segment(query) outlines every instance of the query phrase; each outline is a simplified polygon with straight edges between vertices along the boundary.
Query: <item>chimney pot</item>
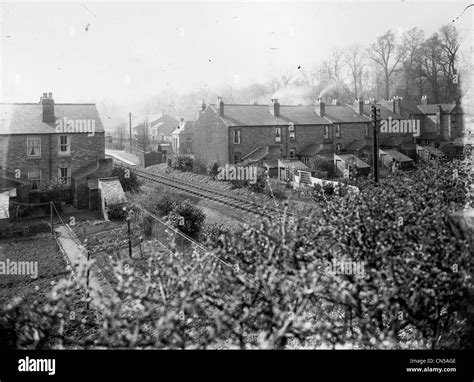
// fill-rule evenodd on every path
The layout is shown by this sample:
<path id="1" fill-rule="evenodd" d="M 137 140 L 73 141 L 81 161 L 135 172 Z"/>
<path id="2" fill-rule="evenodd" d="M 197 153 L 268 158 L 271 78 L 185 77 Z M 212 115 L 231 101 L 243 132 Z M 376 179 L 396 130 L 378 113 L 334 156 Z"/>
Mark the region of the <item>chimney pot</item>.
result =
<path id="1" fill-rule="evenodd" d="M 422 105 L 426 105 L 428 104 L 428 100 L 426 95 L 423 95 L 421 98 L 421 103 Z"/>

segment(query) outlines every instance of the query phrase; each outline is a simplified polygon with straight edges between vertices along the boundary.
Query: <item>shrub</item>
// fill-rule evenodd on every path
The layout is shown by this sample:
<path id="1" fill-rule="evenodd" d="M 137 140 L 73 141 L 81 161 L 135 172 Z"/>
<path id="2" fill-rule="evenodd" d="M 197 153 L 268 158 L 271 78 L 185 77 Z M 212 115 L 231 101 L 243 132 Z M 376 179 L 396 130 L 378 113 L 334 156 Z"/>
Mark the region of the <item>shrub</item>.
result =
<path id="1" fill-rule="evenodd" d="M 227 227 L 221 224 L 216 223 L 209 225 L 205 226 L 201 235 L 201 239 L 205 244 L 209 244 L 214 245 L 222 235 L 227 235 L 231 232 L 230 231 Z"/>
<path id="2" fill-rule="evenodd" d="M 128 214 L 128 212 L 123 210 L 124 205 L 120 204 L 119 204 L 114 205 L 109 207 L 106 207 L 107 213 L 109 219 L 115 221 L 123 221 L 127 218 Z"/>
<path id="3" fill-rule="evenodd" d="M 184 200 L 183 202 L 178 204 L 174 204 L 174 208 L 165 218 L 168 223 L 177 228 L 187 235 L 193 238 L 198 238 L 204 223 L 205 219 L 205 214 L 202 209 L 195 206 L 191 204 L 188 200 Z"/>
<path id="4" fill-rule="evenodd" d="M 286 185 L 275 179 L 271 179 L 269 178 L 266 183 L 264 191 L 265 194 L 271 197 L 282 200 L 282 199 L 286 199 L 286 193 L 285 191 Z"/>
<path id="5" fill-rule="evenodd" d="M 130 192 L 139 192 L 142 184 L 135 173 L 132 169 L 127 169 L 120 167 L 115 167 L 112 171 L 112 176 L 117 176 L 124 190 Z"/>
<path id="6" fill-rule="evenodd" d="M 215 178 L 219 172 L 219 165 L 215 162 L 209 161 L 207 165 L 207 174 L 213 178 L 214 180 Z"/>
<path id="7" fill-rule="evenodd" d="M 207 174 L 207 170 L 206 166 L 199 161 L 194 160 L 193 163 L 193 172 L 197 174 Z"/>
<path id="8" fill-rule="evenodd" d="M 193 159 L 191 156 L 185 155 L 174 155 L 172 159 L 172 165 L 171 167 L 176 170 L 185 171 L 191 171 L 193 168 Z"/>

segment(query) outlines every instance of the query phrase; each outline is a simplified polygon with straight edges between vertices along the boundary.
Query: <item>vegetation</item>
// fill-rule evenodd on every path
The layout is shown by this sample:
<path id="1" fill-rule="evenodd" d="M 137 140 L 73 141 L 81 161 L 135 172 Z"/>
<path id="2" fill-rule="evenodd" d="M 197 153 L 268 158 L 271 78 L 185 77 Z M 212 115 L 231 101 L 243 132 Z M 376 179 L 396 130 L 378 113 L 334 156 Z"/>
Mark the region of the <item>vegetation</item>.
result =
<path id="1" fill-rule="evenodd" d="M 119 180 L 124 190 L 124 191 L 135 192 L 139 192 L 142 184 L 138 178 L 135 172 L 129 169 L 117 167 L 112 170 L 112 176 L 118 177 Z"/>
<path id="2" fill-rule="evenodd" d="M 401 173 L 381 181 L 379 187 L 366 187 L 359 192 L 332 196 L 321 210 L 311 216 L 273 218 L 253 227 L 247 226 L 239 234 L 219 233 L 209 253 L 186 256 L 155 251 L 147 254 L 148 270 L 142 274 L 132 261 L 127 268 L 120 260 L 115 267 L 118 283 L 115 288 L 120 300 L 114 301 L 105 298 L 99 309 L 102 329 L 94 332 L 93 344 L 78 343 L 78 347 L 105 346 L 112 348 L 198 348 L 217 347 L 226 342 L 236 348 L 332 347 L 337 346 L 371 348 L 469 348 L 473 345 L 472 313 L 467 302 L 472 298 L 472 280 L 473 262 L 468 242 L 450 229 L 450 213 L 471 204 L 466 192 L 472 181 L 468 165 L 454 160 L 439 168 L 421 167 L 413 175 Z M 14 330 L 23 337 L 16 347 L 34 347 L 46 336 L 63 341 L 71 334 L 54 330 L 69 309 L 71 285 L 65 282 L 55 287 L 55 298 L 49 299 L 47 315 L 41 306 L 28 306 L 21 302 L 5 310 L 2 321 L 11 324 L 15 322 Z M 363 273 L 353 274 L 328 272 L 327 263 L 336 260 L 363 263 Z M 172 214 L 187 211 L 186 205 L 172 210 Z M 36 335 L 40 340 L 36 340 L 32 327 L 41 328 Z M 125 307 L 135 307 L 124 314 Z"/>

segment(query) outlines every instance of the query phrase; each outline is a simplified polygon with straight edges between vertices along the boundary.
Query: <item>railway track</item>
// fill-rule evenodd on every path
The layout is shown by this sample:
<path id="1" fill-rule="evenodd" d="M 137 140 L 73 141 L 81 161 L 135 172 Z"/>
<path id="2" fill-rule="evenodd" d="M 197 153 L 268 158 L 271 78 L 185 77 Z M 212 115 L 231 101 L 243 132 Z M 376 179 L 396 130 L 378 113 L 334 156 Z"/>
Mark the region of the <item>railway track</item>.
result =
<path id="1" fill-rule="evenodd" d="M 228 206 L 238 210 L 245 211 L 263 217 L 267 217 L 271 219 L 278 218 L 285 216 L 296 219 L 298 215 L 294 213 L 272 206 L 258 203 L 242 197 L 234 195 L 202 185 L 192 184 L 178 179 L 172 178 L 159 174 L 155 174 L 135 166 L 131 166 L 127 164 L 123 164 L 119 159 L 113 158 L 115 167 L 128 168 L 135 172 L 137 176 L 143 179 L 173 188 L 185 193 L 196 196 Z"/>

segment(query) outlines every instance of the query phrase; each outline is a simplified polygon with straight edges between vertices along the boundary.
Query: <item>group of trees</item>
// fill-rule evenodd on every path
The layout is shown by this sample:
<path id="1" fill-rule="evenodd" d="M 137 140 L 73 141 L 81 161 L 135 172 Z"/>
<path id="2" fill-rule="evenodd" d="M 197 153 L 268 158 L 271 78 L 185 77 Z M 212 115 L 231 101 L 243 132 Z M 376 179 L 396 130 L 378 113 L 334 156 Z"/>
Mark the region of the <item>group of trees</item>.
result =
<path id="1" fill-rule="evenodd" d="M 188 119 L 195 119 L 203 100 L 213 103 L 218 96 L 223 96 L 225 103 L 268 103 L 272 97 L 278 98 L 281 102 L 291 104 L 311 104 L 318 98 L 337 99 L 344 103 L 353 102 L 355 98 L 389 99 L 397 94 L 407 100 L 419 100 L 425 94 L 432 103 L 451 102 L 463 95 L 459 81 L 468 79 L 462 75 L 469 70 L 469 63 L 462 57 L 460 52 L 461 40 L 460 34 L 453 25 L 446 25 L 430 36 L 425 36 L 424 31 L 416 27 L 405 31 L 395 32 L 391 30 L 376 38 L 374 42 L 368 46 L 358 44 L 334 49 L 328 57 L 313 66 L 294 68 L 281 72 L 262 83 L 256 83 L 243 87 L 236 87 L 230 84 L 214 89 L 206 86 L 181 96 L 172 89 L 166 89 L 151 99 L 144 106 L 144 112 L 162 110 L 171 115 L 184 116 Z"/>

